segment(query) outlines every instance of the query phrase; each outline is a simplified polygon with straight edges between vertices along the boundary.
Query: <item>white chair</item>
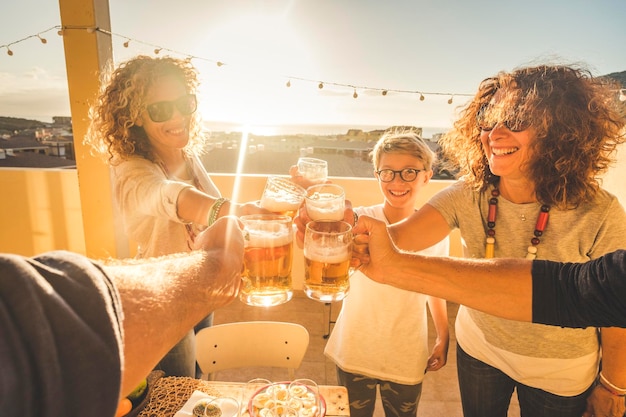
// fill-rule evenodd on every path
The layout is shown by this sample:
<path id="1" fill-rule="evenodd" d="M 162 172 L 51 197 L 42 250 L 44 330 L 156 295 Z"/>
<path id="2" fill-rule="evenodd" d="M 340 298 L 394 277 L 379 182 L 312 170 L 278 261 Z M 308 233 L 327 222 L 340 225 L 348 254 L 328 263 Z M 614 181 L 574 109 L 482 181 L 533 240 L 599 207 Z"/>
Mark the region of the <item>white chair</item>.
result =
<path id="1" fill-rule="evenodd" d="M 284 368 L 288 370 L 290 381 L 294 378 L 295 370 L 300 366 L 309 344 L 309 334 L 306 328 L 299 324 L 273 321 L 246 321 L 217 325 L 201 329 L 196 335 L 196 356 L 198 364 L 203 374 L 207 374 L 209 380 L 213 380 L 215 372 L 226 369 L 250 367 L 271 367 Z"/>

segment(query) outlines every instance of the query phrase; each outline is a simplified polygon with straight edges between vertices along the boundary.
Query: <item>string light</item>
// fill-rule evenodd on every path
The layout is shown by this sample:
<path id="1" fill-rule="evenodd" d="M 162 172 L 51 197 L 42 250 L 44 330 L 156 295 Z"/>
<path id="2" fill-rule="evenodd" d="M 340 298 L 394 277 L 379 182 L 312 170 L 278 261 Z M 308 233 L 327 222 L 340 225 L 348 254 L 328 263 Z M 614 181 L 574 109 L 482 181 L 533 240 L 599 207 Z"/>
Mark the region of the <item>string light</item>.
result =
<path id="1" fill-rule="evenodd" d="M 8 56 L 14 56 L 11 46 L 35 37 L 39 38 L 41 44 L 46 44 L 47 40 L 42 35 L 50 31 L 56 30 L 59 36 L 63 36 L 66 30 L 84 30 L 90 33 L 100 32 L 107 35 L 125 38 L 123 45 L 127 49 L 131 42 L 152 47 L 157 55 L 163 51 L 174 54 L 186 56 L 189 61 L 193 59 L 215 63 L 219 68 L 227 64 L 223 62 L 196 56 L 166 48 L 162 46 L 152 44 L 126 36 L 114 33 L 108 30 L 97 27 L 89 26 L 61 26 L 57 25 L 40 32 L 4 45 L 0 45 L 0 48 L 6 48 Z M 291 75 L 283 75 L 288 79 L 285 85 L 290 88 L 292 79 L 312 83 L 317 83 L 319 89 L 323 89 L 325 85 L 330 85 L 340 87 L 353 89 L 353 97 L 358 98 L 357 89 L 367 91 L 380 91 L 382 96 L 387 96 L 389 92 L 409 94 L 419 94 L 419 100 L 424 101 L 426 95 L 449 96 L 448 104 L 452 104 L 454 96 L 458 96 L 473 97 L 473 94 L 459 93 L 433 92 L 414 90 L 379 88 L 368 86 L 363 86 L 316 80 L 298 77 Z M 619 100 L 626 103 L 626 89 L 614 90 L 619 93 Z"/>

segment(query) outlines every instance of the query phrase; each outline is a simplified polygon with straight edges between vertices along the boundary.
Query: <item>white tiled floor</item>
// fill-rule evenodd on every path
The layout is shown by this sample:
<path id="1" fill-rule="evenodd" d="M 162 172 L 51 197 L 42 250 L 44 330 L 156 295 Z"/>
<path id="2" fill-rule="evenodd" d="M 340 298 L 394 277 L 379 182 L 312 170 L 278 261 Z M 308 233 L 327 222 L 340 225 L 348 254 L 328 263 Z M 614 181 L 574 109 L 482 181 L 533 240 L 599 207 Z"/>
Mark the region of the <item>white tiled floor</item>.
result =
<path id="1" fill-rule="evenodd" d="M 302 293 L 297 293 L 291 301 L 283 305 L 271 308 L 248 307 L 237 300 L 214 314 L 214 324 L 252 320 L 271 320 L 295 322 L 304 325 L 310 333 L 310 344 L 303 362 L 296 372 L 296 377 L 310 378 L 322 384 L 333 385 L 337 383 L 334 364 L 324 356 L 323 351 L 326 341 L 324 337 L 328 330 L 329 306 L 306 298 Z M 456 371 L 456 340 L 454 336 L 454 321 L 458 306 L 450 303 L 448 307 L 451 336 L 450 351 L 447 364 L 443 369 L 426 375 L 418 411 L 418 417 L 462 417 Z M 216 374 L 216 380 L 245 382 L 256 377 L 264 377 L 274 381 L 285 380 L 289 377 L 285 370 L 258 368 L 222 371 Z M 519 409 L 515 394 L 507 417 L 519 417 Z M 334 320 L 340 309 L 340 302 L 332 305 L 332 315 Z M 385 417 L 382 408 L 378 403 L 374 417 Z"/>

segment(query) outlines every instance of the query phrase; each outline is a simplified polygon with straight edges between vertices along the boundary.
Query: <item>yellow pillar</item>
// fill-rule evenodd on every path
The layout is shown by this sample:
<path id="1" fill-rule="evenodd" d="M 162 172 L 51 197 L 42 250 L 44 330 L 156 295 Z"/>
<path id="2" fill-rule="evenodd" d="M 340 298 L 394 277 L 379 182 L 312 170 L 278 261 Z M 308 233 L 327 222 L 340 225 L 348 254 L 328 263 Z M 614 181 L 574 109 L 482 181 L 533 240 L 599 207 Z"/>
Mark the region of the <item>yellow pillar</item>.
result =
<path id="1" fill-rule="evenodd" d="M 107 0 L 59 0 L 63 35 L 76 159 L 78 174 L 78 180 L 85 236 L 86 255 L 92 258 L 118 257 L 115 223 L 109 172 L 109 168 L 101 161 L 90 154 L 90 149 L 82 144 L 82 140 L 87 130 L 89 105 L 98 92 L 100 73 L 112 59 L 112 44 L 110 35 L 92 29 L 99 28 L 110 31 L 109 5 Z"/>

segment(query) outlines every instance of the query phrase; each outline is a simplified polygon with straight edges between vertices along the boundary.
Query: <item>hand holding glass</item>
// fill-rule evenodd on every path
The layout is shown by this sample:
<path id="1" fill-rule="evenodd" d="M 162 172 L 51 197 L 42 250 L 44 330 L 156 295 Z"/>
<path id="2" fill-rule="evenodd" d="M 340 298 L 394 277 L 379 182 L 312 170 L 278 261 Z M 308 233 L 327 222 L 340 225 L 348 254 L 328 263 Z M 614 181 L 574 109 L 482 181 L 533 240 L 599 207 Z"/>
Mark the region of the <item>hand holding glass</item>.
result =
<path id="1" fill-rule="evenodd" d="M 304 241 L 305 280 L 304 285 L 304 292 L 311 299 L 323 302 L 330 302 L 342 300 L 347 295 L 349 288 L 350 262 L 352 255 L 352 227 L 349 223 L 342 221 L 310 221 L 306 226 Z"/>
<path id="2" fill-rule="evenodd" d="M 239 297 L 242 302 L 254 306 L 274 306 L 285 303 L 291 299 L 293 294 L 291 286 L 291 273 L 293 257 L 293 234 L 292 219 L 288 216 L 273 214 L 258 214 L 239 217 L 244 225 L 244 271 L 242 275 L 242 286 Z"/>

